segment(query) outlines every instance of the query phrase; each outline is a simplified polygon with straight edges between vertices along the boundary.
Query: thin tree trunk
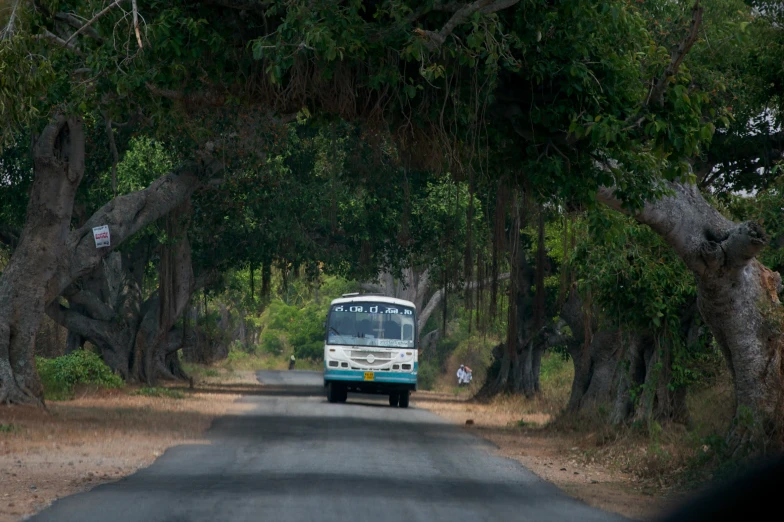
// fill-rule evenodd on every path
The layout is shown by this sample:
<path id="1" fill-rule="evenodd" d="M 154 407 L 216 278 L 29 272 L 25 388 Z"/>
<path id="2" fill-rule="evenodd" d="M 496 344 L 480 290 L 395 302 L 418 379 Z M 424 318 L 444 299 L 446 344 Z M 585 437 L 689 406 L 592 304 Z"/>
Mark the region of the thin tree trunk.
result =
<path id="1" fill-rule="evenodd" d="M 56 121 L 48 125 L 36 142 L 33 153 L 35 177 L 27 209 L 26 220 L 20 242 L 0 278 L 0 402 L 43 404 L 43 390 L 35 368 L 34 357 L 35 338 L 40 326 L 47 301 L 44 282 L 51 280 L 58 267 L 58 262 L 67 256 L 66 242 L 76 192 L 84 172 L 84 151 L 85 141 L 81 119 L 58 117 Z"/>

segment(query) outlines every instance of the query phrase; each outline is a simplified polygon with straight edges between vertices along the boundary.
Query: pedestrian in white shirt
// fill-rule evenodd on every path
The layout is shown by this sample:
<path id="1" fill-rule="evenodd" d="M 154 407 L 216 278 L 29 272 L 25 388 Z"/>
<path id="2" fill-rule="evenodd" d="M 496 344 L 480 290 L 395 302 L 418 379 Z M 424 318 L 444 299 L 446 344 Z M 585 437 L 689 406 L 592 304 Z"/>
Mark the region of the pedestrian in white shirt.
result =
<path id="1" fill-rule="evenodd" d="M 465 372 L 464 365 L 461 364 L 457 371 L 456 375 L 458 379 L 458 386 L 460 386 L 463 384 L 465 376 Z"/>

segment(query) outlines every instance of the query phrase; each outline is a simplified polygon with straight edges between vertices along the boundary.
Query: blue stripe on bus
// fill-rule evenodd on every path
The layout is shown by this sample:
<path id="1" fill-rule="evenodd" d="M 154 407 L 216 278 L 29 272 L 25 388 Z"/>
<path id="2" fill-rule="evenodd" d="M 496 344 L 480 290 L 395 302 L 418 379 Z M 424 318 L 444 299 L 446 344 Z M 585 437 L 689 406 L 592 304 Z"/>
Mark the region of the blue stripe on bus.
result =
<path id="1" fill-rule="evenodd" d="M 415 384 L 417 381 L 417 364 L 415 364 L 413 373 L 378 371 L 374 371 L 374 380 L 368 382 L 391 383 L 398 383 Z M 364 370 L 351 370 L 331 369 L 327 368 L 324 372 L 324 380 L 354 381 L 364 381 Z"/>

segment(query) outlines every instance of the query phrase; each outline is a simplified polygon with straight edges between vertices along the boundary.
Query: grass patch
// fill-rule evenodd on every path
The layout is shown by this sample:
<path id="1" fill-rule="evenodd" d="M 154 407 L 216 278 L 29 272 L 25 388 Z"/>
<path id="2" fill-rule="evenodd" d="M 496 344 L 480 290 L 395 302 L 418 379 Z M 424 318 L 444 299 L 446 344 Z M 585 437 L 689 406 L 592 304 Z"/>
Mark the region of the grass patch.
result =
<path id="1" fill-rule="evenodd" d="M 255 353 L 250 353 L 239 348 L 233 347 L 229 350 L 228 358 L 216 364 L 216 367 L 231 371 L 283 370 L 288 369 L 289 359 L 290 354 L 274 355 L 265 352 Z M 323 368 L 323 362 L 319 360 L 301 359 L 297 359 L 295 369 L 300 370 L 319 370 Z"/>
<path id="2" fill-rule="evenodd" d="M 138 395 L 150 397 L 157 397 L 177 399 L 183 399 L 187 397 L 187 395 L 181 391 L 167 388 L 155 387 L 144 387 L 133 392 L 133 395 Z"/>
<path id="3" fill-rule="evenodd" d="M 17 430 L 17 427 L 13 424 L 0 424 L 0 433 L 11 433 Z"/>
<path id="4" fill-rule="evenodd" d="M 536 409 L 540 412 L 544 411 L 549 414 L 554 415 L 560 413 L 568 403 L 571 392 L 571 388 L 574 376 L 574 366 L 570 356 L 557 352 L 549 351 L 543 355 L 541 362 L 540 377 L 541 395 L 536 399 L 539 403 Z"/>
<path id="5" fill-rule="evenodd" d="M 105 388 L 119 388 L 124 386 L 124 380 L 119 376 L 114 374 L 98 355 L 86 350 L 77 350 L 70 354 L 51 359 L 36 357 L 36 365 L 44 390 L 44 397 L 48 400 L 56 401 L 73 399 L 74 393 L 74 386 L 79 385 L 95 385 Z"/>
<path id="6" fill-rule="evenodd" d="M 216 368 L 197 364 L 183 363 L 183 368 L 187 375 L 197 380 L 202 380 L 206 378 L 216 378 L 220 377 L 220 370 Z"/>

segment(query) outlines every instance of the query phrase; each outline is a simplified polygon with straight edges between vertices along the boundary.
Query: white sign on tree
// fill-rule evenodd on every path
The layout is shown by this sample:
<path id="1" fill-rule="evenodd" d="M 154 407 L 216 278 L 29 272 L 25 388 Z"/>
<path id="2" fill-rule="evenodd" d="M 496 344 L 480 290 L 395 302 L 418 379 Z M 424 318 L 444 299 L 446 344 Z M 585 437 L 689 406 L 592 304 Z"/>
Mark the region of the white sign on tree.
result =
<path id="1" fill-rule="evenodd" d="M 103 225 L 101 226 L 92 228 L 94 236 L 96 248 L 110 247 L 110 233 L 108 225 Z"/>

